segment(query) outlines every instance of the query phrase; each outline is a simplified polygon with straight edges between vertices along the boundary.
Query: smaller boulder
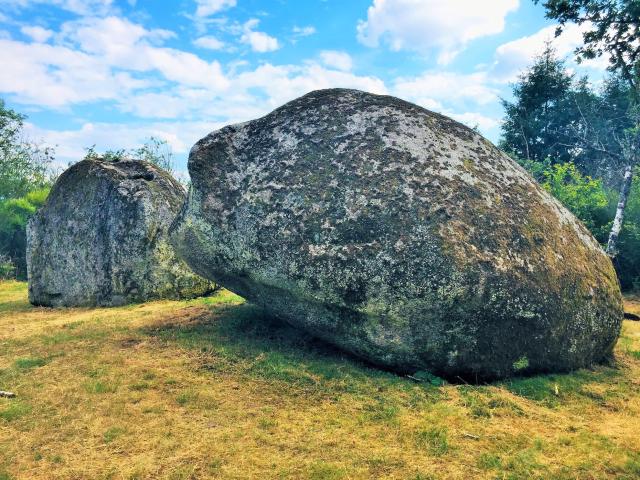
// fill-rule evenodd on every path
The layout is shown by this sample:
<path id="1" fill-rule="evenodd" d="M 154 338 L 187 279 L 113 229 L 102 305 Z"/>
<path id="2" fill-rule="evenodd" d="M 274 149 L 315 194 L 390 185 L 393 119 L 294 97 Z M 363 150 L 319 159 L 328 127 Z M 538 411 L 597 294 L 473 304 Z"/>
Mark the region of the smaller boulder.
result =
<path id="1" fill-rule="evenodd" d="M 99 159 L 86 159 L 72 166 L 59 177 L 45 204 L 31 219 L 27 228 L 27 269 L 29 285 L 29 299 L 32 304 L 46 306 L 114 306 L 163 298 L 172 299 L 197 297 L 211 291 L 213 284 L 193 273 L 185 263 L 177 257 L 167 238 L 168 228 L 180 210 L 185 198 L 185 189 L 170 174 L 147 162 L 125 159 L 114 161 Z"/>

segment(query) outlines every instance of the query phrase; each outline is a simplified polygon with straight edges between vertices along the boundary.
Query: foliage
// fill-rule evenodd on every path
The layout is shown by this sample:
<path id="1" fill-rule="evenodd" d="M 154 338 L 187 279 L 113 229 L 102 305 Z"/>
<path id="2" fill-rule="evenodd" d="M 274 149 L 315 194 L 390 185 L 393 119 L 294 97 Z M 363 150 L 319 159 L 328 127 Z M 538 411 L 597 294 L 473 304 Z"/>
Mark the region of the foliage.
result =
<path id="1" fill-rule="evenodd" d="M 611 71 L 618 72 L 634 89 L 637 95 L 640 85 L 638 81 L 640 77 L 640 1 L 636 0 L 546 0 L 542 2 L 546 10 L 546 17 L 559 21 L 560 25 L 556 31 L 556 35 L 560 34 L 567 23 L 571 22 L 588 27 L 583 35 L 583 44 L 576 49 L 576 54 L 578 61 L 596 58 L 604 54 L 609 55 L 609 67 Z M 540 0 L 533 0 L 538 4 Z"/>
<path id="2" fill-rule="evenodd" d="M 597 91 L 584 78 L 576 80 L 568 71 L 563 61 L 558 59 L 554 50 L 547 45 L 545 51 L 519 79 L 513 87 L 513 102 L 503 100 L 505 113 L 500 144 L 501 148 L 528 165 L 529 169 L 540 181 L 539 170 L 533 163 L 560 163 L 573 162 L 583 174 L 601 178 L 608 186 L 618 185 L 628 161 L 628 150 L 634 137 L 630 133 L 637 122 L 634 106 L 632 89 L 620 75 L 611 75 Z"/>
<path id="3" fill-rule="evenodd" d="M 26 279 L 26 226 L 29 219 L 45 201 L 49 191 L 49 186 L 28 193 L 20 198 L 11 198 L 0 201 L 0 251 L 10 261 L 0 266 L 0 270 L 9 270 L 8 263 L 12 265 L 16 278 Z"/>
<path id="4" fill-rule="evenodd" d="M 513 87 L 514 102 L 502 100 L 505 114 L 502 130 L 501 148 L 522 159 L 539 162 L 550 157 L 559 163 L 571 160 L 571 153 L 566 141 L 558 138 L 558 132 L 562 131 L 562 126 L 570 121 L 567 115 L 568 110 L 566 106 L 573 79 L 567 71 L 563 62 L 557 58 L 554 50 L 548 44 L 543 54 L 536 58 L 532 66 L 520 76 L 518 81 Z"/>
<path id="5" fill-rule="evenodd" d="M 610 202 L 601 180 L 582 175 L 573 163 L 569 163 L 551 165 L 543 172 L 544 178 L 542 186 L 553 195 L 580 219 L 601 243 L 606 241 L 611 221 Z"/>
<path id="6" fill-rule="evenodd" d="M 149 162 L 161 168 L 170 173 L 174 172 L 173 154 L 170 146 L 167 141 L 151 136 L 141 147 L 133 149 L 108 150 L 103 153 L 98 153 L 95 149 L 95 145 L 86 149 L 85 159 L 94 159 L 99 158 L 108 161 L 118 161 L 126 158 Z"/>
<path id="7" fill-rule="evenodd" d="M 25 139 L 23 133 L 24 121 L 26 117 L 6 107 L 4 101 L 0 98 L 0 200 L 11 198 L 16 198 L 26 195 L 29 191 L 42 188 L 51 184 L 51 173 L 50 165 L 53 158 L 53 149 L 36 144 Z"/>
<path id="8" fill-rule="evenodd" d="M 174 172 L 173 155 L 172 151 L 167 141 L 156 138 L 153 136 L 139 148 L 133 150 L 133 156 L 138 159 L 152 163 L 170 173 Z"/>

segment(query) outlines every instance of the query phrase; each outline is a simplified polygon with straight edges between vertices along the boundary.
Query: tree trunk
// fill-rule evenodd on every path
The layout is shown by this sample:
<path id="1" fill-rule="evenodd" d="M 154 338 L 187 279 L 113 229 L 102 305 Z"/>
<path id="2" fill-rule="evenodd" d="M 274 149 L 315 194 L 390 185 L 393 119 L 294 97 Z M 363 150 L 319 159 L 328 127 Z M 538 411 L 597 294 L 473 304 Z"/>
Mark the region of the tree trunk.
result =
<path id="1" fill-rule="evenodd" d="M 633 171 L 632 166 L 630 165 L 626 167 L 622 187 L 620 191 L 619 200 L 613 224 L 610 233 L 606 249 L 606 253 L 612 258 L 616 257 L 617 251 L 616 246 L 619 234 L 623 224 L 624 216 L 624 212 L 629 194 L 632 181 Z"/>

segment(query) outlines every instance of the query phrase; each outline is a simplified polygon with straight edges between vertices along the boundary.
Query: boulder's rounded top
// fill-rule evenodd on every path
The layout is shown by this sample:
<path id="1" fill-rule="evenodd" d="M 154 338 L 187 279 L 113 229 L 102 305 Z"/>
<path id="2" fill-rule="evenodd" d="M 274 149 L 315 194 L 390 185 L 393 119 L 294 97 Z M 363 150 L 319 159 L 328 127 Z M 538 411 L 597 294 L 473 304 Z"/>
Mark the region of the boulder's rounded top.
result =
<path id="1" fill-rule="evenodd" d="M 183 186 L 165 170 L 149 162 L 139 160 L 127 157 L 107 158 L 100 156 L 90 157 L 72 165 L 61 175 L 61 179 L 69 181 L 67 178 L 79 177 L 86 180 L 92 177 L 109 178 L 115 181 L 134 180 L 141 180 L 147 182 L 156 182 L 170 189 L 176 189 L 181 192 L 185 191 Z"/>

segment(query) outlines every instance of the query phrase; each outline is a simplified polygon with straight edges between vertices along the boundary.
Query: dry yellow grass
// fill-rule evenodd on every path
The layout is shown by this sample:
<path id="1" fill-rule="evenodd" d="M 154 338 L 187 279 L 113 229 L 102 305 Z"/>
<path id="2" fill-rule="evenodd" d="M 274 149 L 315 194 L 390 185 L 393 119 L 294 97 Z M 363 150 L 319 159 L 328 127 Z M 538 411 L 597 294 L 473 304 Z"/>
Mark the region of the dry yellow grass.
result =
<path id="1" fill-rule="evenodd" d="M 368 367 L 295 331 L 268 322 L 258 310 L 225 291 L 212 298 L 183 302 L 164 301 L 111 309 L 35 309 L 27 304 L 25 283 L 0 283 L 0 390 L 15 391 L 17 399 L 0 399 L 0 479 L 189 478 L 258 479 L 281 478 L 307 479 L 556 478 L 561 479 L 640 478 L 640 322 L 626 322 L 617 350 L 617 365 L 565 375 L 542 376 L 483 386 L 420 384 Z"/>

